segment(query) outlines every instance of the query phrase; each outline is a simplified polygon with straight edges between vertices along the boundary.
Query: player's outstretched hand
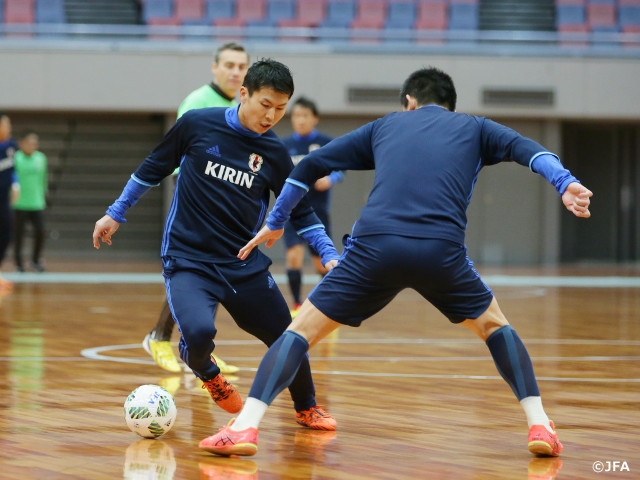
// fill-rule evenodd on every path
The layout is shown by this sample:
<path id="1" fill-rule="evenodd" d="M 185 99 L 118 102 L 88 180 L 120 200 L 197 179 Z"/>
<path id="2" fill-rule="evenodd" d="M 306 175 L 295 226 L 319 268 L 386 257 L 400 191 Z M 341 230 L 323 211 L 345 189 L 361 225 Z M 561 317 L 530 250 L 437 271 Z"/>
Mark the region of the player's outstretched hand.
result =
<path id="1" fill-rule="evenodd" d="M 269 248 L 274 244 L 276 240 L 280 238 L 284 234 L 284 229 L 274 230 L 269 229 L 266 225 L 255 235 L 255 237 L 246 244 L 239 252 L 237 257 L 242 260 L 246 259 L 252 250 L 261 243 L 266 242 L 266 247 Z"/>
<path id="2" fill-rule="evenodd" d="M 576 182 L 572 182 L 567 187 L 562 196 L 562 200 L 566 208 L 576 216 L 585 218 L 589 218 L 591 215 L 589 210 L 590 198 L 593 194 L 593 193 L 581 184 Z"/>
<path id="3" fill-rule="evenodd" d="M 100 247 L 100 241 L 109 245 L 112 244 L 111 240 L 111 236 L 119 229 L 120 224 L 109 215 L 106 215 L 96 222 L 93 234 L 93 244 L 94 248 L 99 249 Z"/>

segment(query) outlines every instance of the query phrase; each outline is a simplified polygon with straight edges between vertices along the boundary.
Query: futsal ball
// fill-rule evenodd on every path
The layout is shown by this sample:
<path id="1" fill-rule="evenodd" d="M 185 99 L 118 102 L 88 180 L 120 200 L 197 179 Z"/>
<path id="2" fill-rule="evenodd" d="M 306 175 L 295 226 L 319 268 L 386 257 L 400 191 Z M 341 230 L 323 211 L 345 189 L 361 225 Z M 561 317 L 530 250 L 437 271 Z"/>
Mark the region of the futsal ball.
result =
<path id="1" fill-rule="evenodd" d="M 124 404 L 124 414 L 127 425 L 134 433 L 146 438 L 155 438 L 164 434 L 170 430 L 175 422 L 177 414 L 177 409 L 172 395 L 166 390 L 158 385 L 147 384 L 138 387 L 129 394 Z"/>

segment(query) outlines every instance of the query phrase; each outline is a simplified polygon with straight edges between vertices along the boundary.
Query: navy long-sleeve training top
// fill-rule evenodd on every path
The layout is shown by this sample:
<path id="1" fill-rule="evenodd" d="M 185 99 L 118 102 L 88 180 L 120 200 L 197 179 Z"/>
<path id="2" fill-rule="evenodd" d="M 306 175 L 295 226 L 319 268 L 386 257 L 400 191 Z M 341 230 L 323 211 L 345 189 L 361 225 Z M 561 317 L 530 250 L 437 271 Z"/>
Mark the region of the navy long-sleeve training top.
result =
<path id="1" fill-rule="evenodd" d="M 569 183 L 577 180 L 561 164 L 555 155 L 549 153 L 543 146 L 507 127 L 488 119 L 449 111 L 436 105 L 429 105 L 413 111 L 391 113 L 347 134 L 312 152 L 296 166 L 290 178 L 307 186 L 333 170 L 375 170 L 374 183 L 367 202 L 353 230 L 354 237 L 377 234 L 394 234 L 412 237 L 446 239 L 463 244 L 467 220 L 466 213 L 478 175 L 482 167 L 505 161 L 514 161 L 540 173 L 562 193 Z M 536 168 L 535 161 L 540 158 L 540 168 Z"/>
<path id="2" fill-rule="evenodd" d="M 238 118 L 238 107 L 224 108 L 205 108 L 188 111 L 179 119 L 132 175 L 132 179 L 145 186 L 154 186 L 181 166 L 171 207 L 166 221 L 161 254 L 217 263 L 235 262 L 239 251 L 255 234 L 262 225 L 267 212 L 271 191 L 278 195 L 294 165 L 285 147 L 275 133 L 269 131 L 261 135 L 241 127 Z M 323 227 L 307 201 L 303 200 L 292 213 L 291 220 L 297 229 L 302 231 Z"/>

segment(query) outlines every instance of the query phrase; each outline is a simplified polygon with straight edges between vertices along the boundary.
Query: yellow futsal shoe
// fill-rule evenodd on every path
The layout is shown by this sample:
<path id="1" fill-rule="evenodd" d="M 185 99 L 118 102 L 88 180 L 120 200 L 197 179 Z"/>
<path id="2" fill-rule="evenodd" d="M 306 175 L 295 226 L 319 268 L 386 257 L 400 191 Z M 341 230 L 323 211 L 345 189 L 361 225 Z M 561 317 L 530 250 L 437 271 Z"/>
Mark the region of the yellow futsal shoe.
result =
<path id="1" fill-rule="evenodd" d="M 233 374 L 238 372 L 239 371 L 239 367 L 227 363 L 219 357 L 213 354 L 212 353 L 212 357 L 214 361 L 220 369 L 221 373 L 228 375 L 229 374 Z"/>
<path id="2" fill-rule="evenodd" d="M 158 341 L 151 339 L 151 334 L 147 334 L 142 343 L 144 350 L 151 356 L 158 366 L 170 372 L 176 373 L 181 372 L 181 368 L 173 351 L 171 341 Z"/>

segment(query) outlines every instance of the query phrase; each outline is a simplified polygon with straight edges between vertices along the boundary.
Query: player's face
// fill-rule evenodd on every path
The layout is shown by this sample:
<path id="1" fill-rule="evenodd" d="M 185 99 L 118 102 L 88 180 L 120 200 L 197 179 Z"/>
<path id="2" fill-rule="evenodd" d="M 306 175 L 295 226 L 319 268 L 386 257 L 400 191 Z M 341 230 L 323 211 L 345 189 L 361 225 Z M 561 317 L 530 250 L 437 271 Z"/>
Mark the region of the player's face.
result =
<path id="1" fill-rule="evenodd" d="M 240 122 L 243 127 L 257 133 L 262 134 L 266 132 L 280 121 L 285 114 L 287 105 L 290 98 L 287 94 L 276 91 L 270 88 L 264 87 L 256 91 L 250 96 L 247 89 L 243 86 L 240 90 L 240 98 L 241 104 L 238 114 Z"/>
<path id="2" fill-rule="evenodd" d="M 26 155 L 30 155 L 36 151 L 39 147 L 39 137 L 34 134 L 30 134 L 23 138 L 20 142 L 20 148 Z"/>
<path id="3" fill-rule="evenodd" d="M 246 52 L 242 52 L 233 50 L 223 50 L 220 54 L 218 62 L 214 62 L 212 66 L 212 71 L 214 78 L 214 83 L 219 86 L 222 91 L 229 97 L 235 97 L 243 82 L 248 69 L 248 60 Z"/>
<path id="4" fill-rule="evenodd" d="M 0 138 L 1 140 L 5 140 L 9 138 L 11 136 L 12 132 L 12 127 L 10 119 L 8 116 L 3 116 L 1 117 L 0 118 Z"/>
<path id="5" fill-rule="evenodd" d="M 300 135 L 304 136 L 309 134 L 313 131 L 317 124 L 319 119 L 313 114 L 312 110 L 301 105 L 297 105 L 293 107 L 291 114 L 291 121 L 293 130 Z"/>

